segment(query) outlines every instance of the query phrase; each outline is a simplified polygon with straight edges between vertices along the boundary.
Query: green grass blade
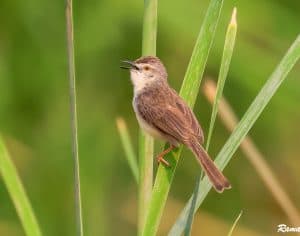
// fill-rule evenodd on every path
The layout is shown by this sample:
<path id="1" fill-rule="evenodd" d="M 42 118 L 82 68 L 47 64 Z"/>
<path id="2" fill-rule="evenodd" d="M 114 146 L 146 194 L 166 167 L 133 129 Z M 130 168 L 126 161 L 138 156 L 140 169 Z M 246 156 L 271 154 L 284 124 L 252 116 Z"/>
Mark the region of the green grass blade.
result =
<path id="1" fill-rule="evenodd" d="M 139 172 L 138 168 L 137 159 L 133 149 L 132 143 L 130 138 L 126 124 L 123 118 L 117 118 L 116 122 L 118 130 L 122 144 L 128 163 L 134 178 L 137 183 L 138 183 Z"/>
<path id="2" fill-rule="evenodd" d="M 155 56 L 156 54 L 156 47 L 157 27 L 157 4 L 158 6 L 157 0 L 144 0 L 144 7 L 143 28 L 142 49 L 142 54 L 146 56 L 147 55 L 151 55 Z"/>
<path id="3" fill-rule="evenodd" d="M 217 115 L 220 98 L 222 97 L 223 90 L 229 69 L 229 67 L 235 43 L 236 34 L 237 30 L 236 17 L 236 8 L 234 8 L 231 20 L 228 26 L 226 35 L 222 59 L 217 86 L 217 91 L 213 106 L 210 123 L 206 146 L 206 150 L 208 150 L 210 143 L 211 137 L 213 132 L 215 121 Z"/>
<path id="4" fill-rule="evenodd" d="M 215 32 L 219 19 L 223 3 L 223 0 L 211 0 L 210 4 L 208 8 L 194 48 L 184 79 L 180 92 L 180 96 L 192 107 L 194 106 L 199 90 L 203 74 L 209 53 L 214 38 Z"/>
<path id="5" fill-rule="evenodd" d="M 283 58 L 252 103 L 243 117 L 217 156 L 215 162 L 219 169 L 223 170 L 228 163 L 244 138 L 252 127 L 259 116 L 281 84 L 285 79 L 290 70 L 291 70 L 299 58 L 300 56 L 300 34 L 298 36 Z M 177 233 L 172 235 L 179 235 L 183 232 L 188 216 L 189 211 L 192 201 L 193 196 L 192 196 L 177 219 L 170 232 L 175 232 Z M 198 209 L 212 187 L 207 177 L 204 177 L 200 184 L 201 193 L 197 196 L 196 207 L 195 211 Z"/>
<path id="6" fill-rule="evenodd" d="M 225 38 L 225 42 L 219 75 L 217 89 L 217 93 L 214 101 L 209 129 L 207 141 L 206 146 L 206 151 L 208 151 L 211 137 L 213 130 L 218 109 L 219 101 L 222 95 L 230 64 L 236 37 L 237 28 L 236 19 L 236 8 L 234 8 L 232 15 L 231 20 L 228 26 Z M 199 185 L 201 180 L 203 176 L 203 171 L 201 171 L 201 175 L 197 178 L 195 189 L 194 189 L 192 202 L 187 221 L 184 231 L 184 235 L 187 236 L 191 235 L 192 223 L 193 223 L 195 208 L 196 210 L 196 197 L 201 190 Z M 169 234 L 172 235 L 172 233 Z"/>
<path id="7" fill-rule="evenodd" d="M 41 232 L 37 221 L 30 203 L 26 194 L 24 188 L 20 179 L 17 173 L 17 171 L 11 159 L 3 141 L 0 135 L 0 172 L 16 209 L 18 215 L 20 219 L 26 235 L 31 236 L 40 236 Z"/>
<path id="8" fill-rule="evenodd" d="M 146 216 L 147 212 L 150 202 L 153 183 L 153 152 L 154 142 L 153 138 L 149 135 L 144 133 L 140 129 L 139 146 L 139 171 L 138 204 L 138 235 L 141 235 L 145 224 Z"/>
<path id="9" fill-rule="evenodd" d="M 297 225 L 300 221 L 300 213 L 283 186 L 279 183 L 278 179 L 272 169 L 265 160 L 266 159 L 258 148 L 248 134 L 243 140 L 239 147 L 245 155 L 265 185 L 267 189 L 274 198 L 277 203 L 282 209 L 293 225 Z M 226 128 L 231 132 L 232 132 L 238 123 L 238 119 L 233 109 L 228 102 L 224 97 L 221 97 L 220 104 L 218 114 L 220 119 Z M 216 93 L 216 87 L 215 83 L 211 80 L 206 80 L 203 89 L 204 94 L 208 101 L 212 104 Z"/>
<path id="10" fill-rule="evenodd" d="M 209 6 L 203 23 L 198 36 L 187 70 L 180 93 L 180 94 L 187 102 L 192 108 L 197 97 L 202 77 L 208 56 L 212 44 L 220 14 L 223 2 L 222 0 L 212 0 Z M 165 157 L 172 167 L 168 168 L 161 165 L 159 166 L 156 177 L 154 187 L 152 192 L 150 205 L 147 213 L 147 217 L 143 234 L 147 236 L 156 235 L 167 198 L 174 175 L 177 164 L 182 148 L 182 147 L 176 149 Z"/>
<path id="11" fill-rule="evenodd" d="M 138 235 L 141 235 L 145 224 L 147 210 L 149 206 L 151 195 L 153 183 L 153 158 L 154 140 L 149 134 L 145 134 L 142 130 L 140 130 L 139 145 L 139 175 L 138 210 Z M 144 0 L 144 9 L 143 28 L 142 51 L 142 55 L 156 55 L 156 47 L 157 25 L 157 0 Z"/>
<path id="12" fill-rule="evenodd" d="M 80 177 L 80 169 L 78 151 L 78 146 L 77 123 L 77 116 L 76 97 L 76 93 L 75 70 L 74 45 L 73 22 L 73 9 L 72 0 L 67 0 L 66 5 L 66 22 L 67 44 L 68 72 L 69 82 L 70 104 L 70 116 L 72 135 L 72 154 L 74 161 L 74 186 L 75 204 L 76 218 L 77 236 L 83 236 L 82 208 L 81 198 Z"/>
<path id="13" fill-rule="evenodd" d="M 232 236 L 233 231 L 235 228 L 239 220 L 242 215 L 243 211 L 241 211 L 236 219 L 233 224 L 228 234 L 228 236 Z"/>
<path id="14" fill-rule="evenodd" d="M 187 222 L 187 223 L 184 230 L 184 236 L 190 236 L 191 234 L 192 226 L 194 218 L 194 210 L 196 206 L 196 197 L 193 197 L 191 204 L 191 208 L 190 206 Z M 200 181 L 203 177 L 203 172 L 202 170 L 196 181 L 195 187 L 193 192 L 193 196 L 197 196 L 197 195 L 199 191 L 199 185 Z"/>

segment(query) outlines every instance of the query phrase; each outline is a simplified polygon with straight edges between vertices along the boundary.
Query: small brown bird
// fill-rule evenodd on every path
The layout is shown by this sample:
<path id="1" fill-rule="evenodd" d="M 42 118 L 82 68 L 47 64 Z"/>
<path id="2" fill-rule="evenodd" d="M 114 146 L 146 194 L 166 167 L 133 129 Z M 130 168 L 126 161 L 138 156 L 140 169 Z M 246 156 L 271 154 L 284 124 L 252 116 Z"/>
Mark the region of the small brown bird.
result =
<path id="1" fill-rule="evenodd" d="M 167 81 L 167 71 L 159 58 L 152 56 L 145 56 L 133 61 L 123 61 L 127 65 L 120 68 L 129 69 L 134 89 L 133 107 L 139 124 L 144 131 L 156 138 L 162 139 L 170 143 L 170 147 L 157 156 L 157 160 L 169 166 L 169 163 L 162 157 L 180 144 L 186 145 L 194 154 L 197 160 L 200 164 L 217 192 L 223 192 L 223 190 L 231 187 L 229 182 L 226 178 L 217 168 L 204 149 L 201 144 L 204 142 L 203 132 L 193 112 L 179 95 L 169 85 Z"/>

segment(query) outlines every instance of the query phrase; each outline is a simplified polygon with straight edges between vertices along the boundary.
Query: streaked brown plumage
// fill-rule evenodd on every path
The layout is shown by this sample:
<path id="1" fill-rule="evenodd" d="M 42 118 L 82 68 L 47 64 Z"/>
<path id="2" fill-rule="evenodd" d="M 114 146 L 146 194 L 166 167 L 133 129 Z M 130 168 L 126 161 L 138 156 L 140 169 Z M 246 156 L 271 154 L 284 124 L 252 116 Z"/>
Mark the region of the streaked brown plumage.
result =
<path id="1" fill-rule="evenodd" d="M 185 102 L 167 83 L 167 73 L 165 68 L 161 62 L 157 57 L 149 56 L 140 58 L 133 62 L 129 61 L 124 61 L 130 67 L 121 67 L 130 69 L 131 77 L 134 87 L 134 93 L 133 106 L 140 125 L 144 130 L 153 136 L 168 141 L 172 146 L 163 153 L 160 160 L 166 164 L 168 164 L 163 158 L 164 154 L 172 149 L 172 147 L 180 144 L 184 144 L 192 151 L 217 191 L 221 192 L 225 189 L 230 188 L 230 184 L 226 178 L 217 168 L 204 149 L 201 145 L 204 140 L 203 132 L 193 112 Z"/>

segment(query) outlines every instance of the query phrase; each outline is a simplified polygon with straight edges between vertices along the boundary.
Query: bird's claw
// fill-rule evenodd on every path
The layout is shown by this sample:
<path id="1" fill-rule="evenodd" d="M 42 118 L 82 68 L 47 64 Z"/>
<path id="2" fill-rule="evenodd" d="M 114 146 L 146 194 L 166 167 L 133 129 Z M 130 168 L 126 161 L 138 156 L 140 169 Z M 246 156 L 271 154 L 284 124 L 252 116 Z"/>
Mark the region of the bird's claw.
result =
<path id="1" fill-rule="evenodd" d="M 161 163 L 168 167 L 170 166 L 169 162 L 164 159 L 163 156 L 159 155 L 157 158 L 158 165 L 159 164 Z"/>

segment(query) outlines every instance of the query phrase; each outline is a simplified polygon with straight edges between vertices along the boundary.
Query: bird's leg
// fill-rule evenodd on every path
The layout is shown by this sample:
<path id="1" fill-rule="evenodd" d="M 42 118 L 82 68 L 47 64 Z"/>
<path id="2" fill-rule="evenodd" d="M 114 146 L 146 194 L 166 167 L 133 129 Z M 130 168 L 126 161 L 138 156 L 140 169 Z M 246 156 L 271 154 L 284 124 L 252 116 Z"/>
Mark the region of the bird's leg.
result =
<path id="1" fill-rule="evenodd" d="M 168 148 L 162 152 L 156 157 L 158 164 L 161 163 L 167 166 L 170 166 L 169 162 L 164 159 L 164 156 L 174 149 L 176 147 L 171 144 L 169 148 Z"/>

